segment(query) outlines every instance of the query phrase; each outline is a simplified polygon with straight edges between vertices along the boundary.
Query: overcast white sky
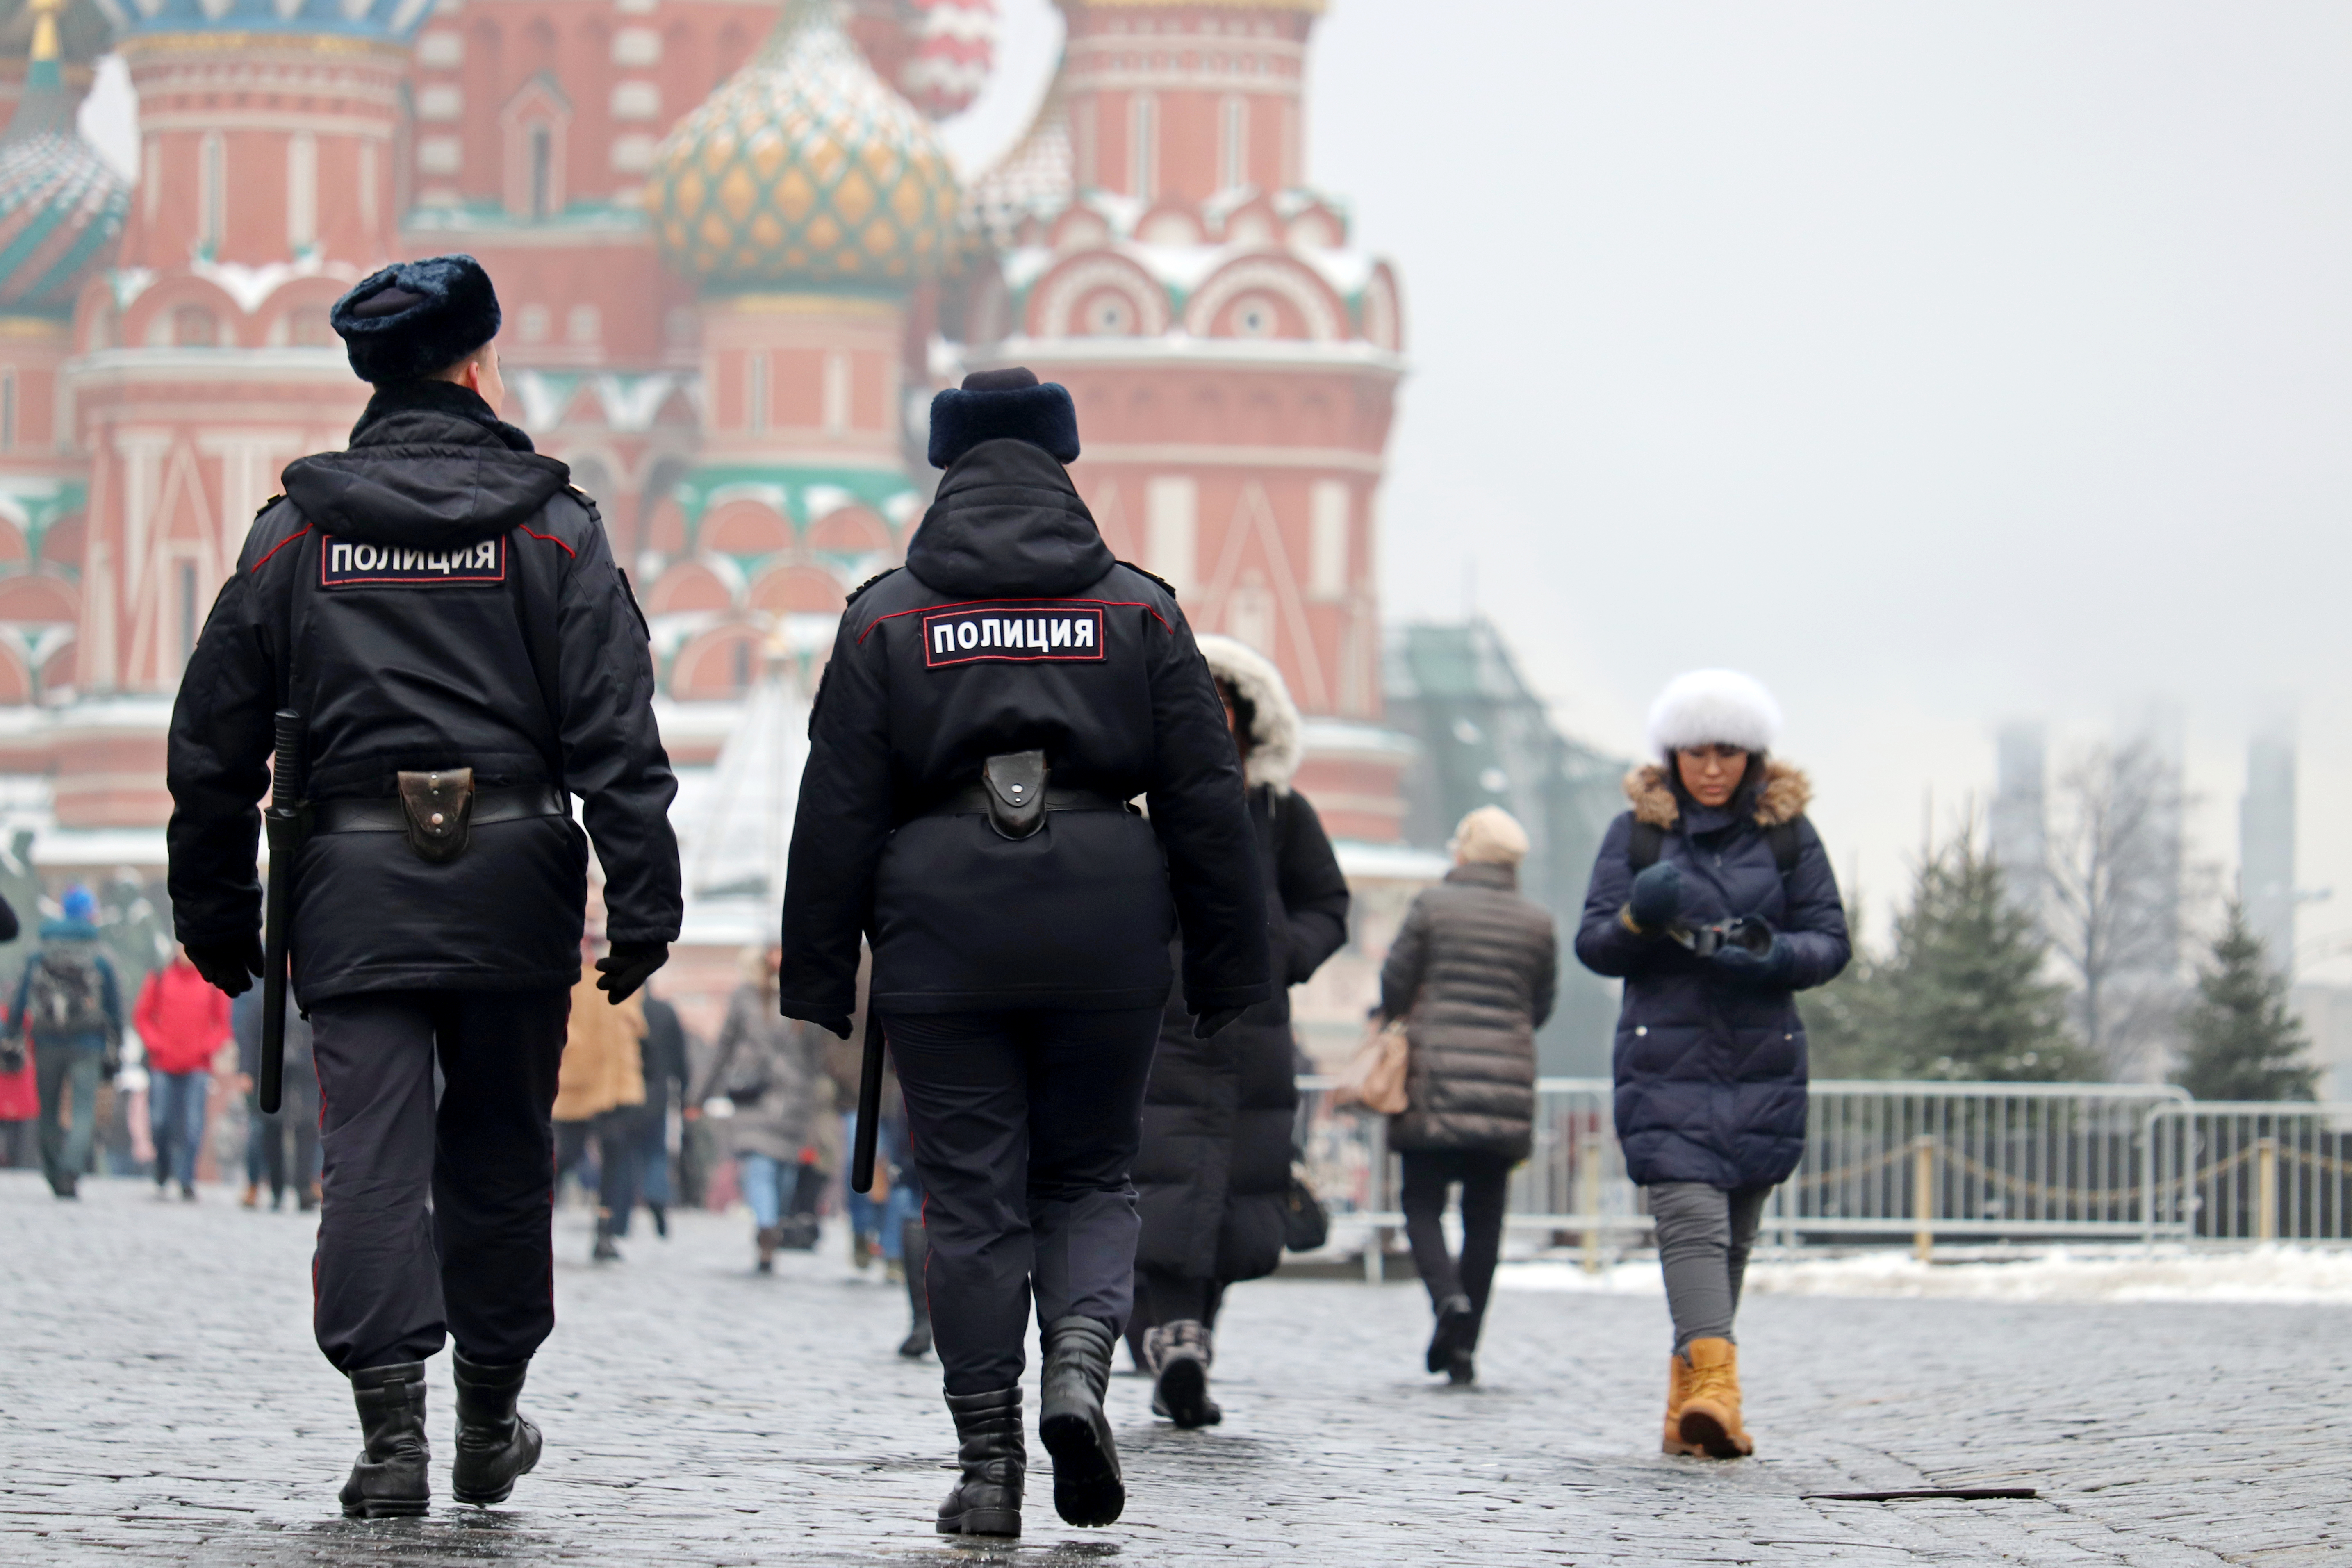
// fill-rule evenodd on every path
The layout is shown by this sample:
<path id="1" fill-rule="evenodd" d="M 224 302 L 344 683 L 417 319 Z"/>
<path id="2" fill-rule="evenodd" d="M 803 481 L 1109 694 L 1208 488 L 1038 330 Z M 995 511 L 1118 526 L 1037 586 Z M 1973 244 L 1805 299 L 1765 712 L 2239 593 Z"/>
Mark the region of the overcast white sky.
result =
<path id="1" fill-rule="evenodd" d="M 1334 0 L 1315 35 L 1311 177 L 1352 204 L 1359 238 L 1402 268 L 1412 369 L 1391 446 L 1383 582 L 1391 617 L 1459 615 L 1469 578 L 1566 726 L 1630 752 L 1650 695 L 1675 670 L 1706 662 L 1746 667 L 1776 689 L 1790 719 L 1783 752 L 1815 773 L 1817 822 L 1881 915 L 1902 885 L 1931 791 L 1939 819 L 1990 794 L 1996 723 L 2043 717 L 2058 741 L 2096 738 L 2158 702 L 2176 702 L 2187 726 L 2197 854 L 2232 877 L 2246 733 L 2261 714 L 2291 706 L 2303 733 L 2301 875 L 2343 896 L 2304 912 L 2304 939 L 2352 935 L 2352 833 L 2340 781 L 2352 768 L 2352 9 L 2337 4 L 1603 4 L 1574 0 Z M 1006 101 L 1024 60 L 1048 58 L 1058 26 L 1045 0 L 1001 0 L 1010 25 Z M 2352 982 L 2345 958 L 2306 973 Z"/>
<path id="2" fill-rule="evenodd" d="M 2245 735 L 2260 713 L 2291 705 L 2302 730 L 2302 879 L 2342 892 L 2303 916 L 2307 961 L 2332 932 L 2352 946 L 2352 6 L 2331 3 L 2001 0 L 1698 5 L 1667 0 L 1332 0 L 1315 37 L 1310 175 L 1352 205 L 1359 239 L 1401 267 L 1412 364 L 1391 449 L 1382 578 L 1391 618 L 1459 616 L 1470 580 L 1566 727 L 1630 753 L 1650 695 L 1680 668 L 1732 663 L 1770 683 L 1790 717 L 1782 752 L 1814 773 L 1817 823 L 1880 914 L 1902 886 L 1930 791 L 1942 817 L 1990 790 L 1993 727 L 2006 717 L 2044 717 L 2060 737 L 2095 737 L 2156 701 L 2177 701 L 2187 723 L 2197 855 L 2233 875 Z M 999 0 L 1007 23 L 999 81 L 952 138 L 975 161 L 1016 134 L 1059 43 L 1050 0 Z M 2305 973 L 2352 983 L 2352 952 Z"/>

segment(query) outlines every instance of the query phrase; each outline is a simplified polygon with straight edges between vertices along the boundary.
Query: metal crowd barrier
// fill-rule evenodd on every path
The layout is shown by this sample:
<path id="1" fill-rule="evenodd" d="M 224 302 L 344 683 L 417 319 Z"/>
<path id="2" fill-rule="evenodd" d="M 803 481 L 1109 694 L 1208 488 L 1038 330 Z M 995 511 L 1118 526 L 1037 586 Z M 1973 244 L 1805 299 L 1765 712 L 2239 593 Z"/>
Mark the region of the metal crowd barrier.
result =
<path id="1" fill-rule="evenodd" d="M 2190 1102 L 2160 1107 L 2148 1118 L 2141 1184 L 2152 1196 L 2145 1229 L 2146 1239 L 2214 1245 L 2352 1241 L 2352 1103 Z"/>
<path id="2" fill-rule="evenodd" d="M 2352 1240 L 2352 1104 L 2198 1104 L 2177 1086 L 1823 1080 L 1811 1085 L 1807 1146 L 1798 1170 L 1771 1194 L 1763 1238 L 1788 1249 L 1906 1236 L 1924 1258 L 1939 1238 L 1979 1243 L 2127 1239 L 2205 1244 Z M 1642 1191 L 1627 1180 L 1611 1120 L 1612 1086 L 1605 1079 L 1539 1079 L 1533 1153 L 1513 1174 L 1507 1227 L 1549 1235 L 1551 1246 L 1578 1247 L 1591 1268 L 1643 1241 L 1651 1226 Z M 1390 1233 L 1402 1225 L 1398 1164 L 1386 1146 L 1387 1119 L 1333 1105 L 1329 1078 L 1302 1078 L 1297 1136 L 1309 1179 L 1340 1232 L 1362 1245 L 1366 1277 L 1377 1279 Z"/>

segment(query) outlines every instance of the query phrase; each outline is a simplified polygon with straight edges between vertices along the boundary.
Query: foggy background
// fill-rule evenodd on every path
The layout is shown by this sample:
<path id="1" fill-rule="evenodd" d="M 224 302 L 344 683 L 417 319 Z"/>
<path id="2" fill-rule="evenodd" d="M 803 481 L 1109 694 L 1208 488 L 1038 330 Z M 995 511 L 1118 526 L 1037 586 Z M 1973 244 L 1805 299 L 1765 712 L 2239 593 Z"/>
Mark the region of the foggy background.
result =
<path id="1" fill-rule="evenodd" d="M 1383 501 L 1385 612 L 1391 619 L 1492 616 L 1570 732 L 1633 755 L 1649 697 L 1675 670 L 1712 662 L 1748 668 L 1775 689 L 1790 718 L 1782 752 L 1813 774 L 1816 821 L 1878 927 L 1900 894 L 1930 811 L 1939 835 L 1991 795 L 1994 726 L 2009 719 L 2048 720 L 2054 756 L 2166 714 L 2186 737 L 2191 857 L 2232 887 L 2248 731 L 2288 713 L 2301 732 L 2300 882 L 2343 891 L 2301 915 L 2301 978 L 2352 982 L 2352 834 L 2335 780 L 2352 765 L 2344 498 L 2352 481 L 2352 9 L 2337 4 L 1612 4 L 1334 0 L 1316 31 L 1309 176 L 1351 205 L 1360 242 L 1397 260 L 1404 287 L 1409 361 Z M 990 91 L 946 131 L 967 170 L 982 169 L 1023 130 L 1060 47 L 1051 0 L 998 0 L 1006 25 Z M 128 89 L 115 66 L 86 109 L 85 126 L 127 170 L 136 151 Z"/>

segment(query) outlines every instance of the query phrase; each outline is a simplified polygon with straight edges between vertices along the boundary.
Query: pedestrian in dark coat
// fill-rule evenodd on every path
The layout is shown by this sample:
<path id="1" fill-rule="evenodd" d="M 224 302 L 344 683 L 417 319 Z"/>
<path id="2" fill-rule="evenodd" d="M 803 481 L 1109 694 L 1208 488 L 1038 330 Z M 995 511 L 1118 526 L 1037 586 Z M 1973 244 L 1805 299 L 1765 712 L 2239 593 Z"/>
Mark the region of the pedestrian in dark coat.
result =
<path id="1" fill-rule="evenodd" d="M 351 1378 L 366 1444 L 341 1498 L 352 1516 L 421 1515 L 430 1507 L 423 1362 L 454 1336 L 458 1433 L 451 1490 L 462 1502 L 499 1502 L 539 1456 L 538 1430 L 515 1412 L 530 1358 L 551 1330 L 552 1103 L 581 958 L 591 837 L 603 868 L 611 952 L 595 963 L 610 1003 L 620 1003 L 666 960 L 681 917 L 680 869 L 667 812 L 676 788 L 654 719 L 650 638 L 592 502 L 499 415 L 499 303 L 488 275 L 471 257 L 449 256 L 388 267 L 358 283 L 330 311 L 355 373 L 375 387 L 345 449 L 298 459 L 250 529 L 184 672 L 169 735 L 169 883 L 178 936 L 204 977 L 235 996 L 262 970 L 256 802 L 269 792 L 274 713 L 290 708 L 307 723 L 296 780 L 308 805 L 289 905 L 294 997 L 310 1016 L 323 1110 L 324 1197 L 314 1269 L 316 1336 L 330 1363 Z"/>
<path id="2" fill-rule="evenodd" d="M 863 932 L 871 931 L 870 1008 L 884 1028 L 902 1090 L 926 1206 L 928 1300 L 964 1471 L 937 1520 L 942 1533 L 1017 1534 L 1025 1455 L 1019 1412 L 1030 1299 L 1045 1326 L 1039 1435 L 1055 1460 L 1056 1510 L 1066 1522 L 1101 1525 L 1118 1519 L 1126 1497 L 1102 1396 L 1116 1342 L 1131 1310 L 1137 1219 L 1130 1177 L 1150 1061 L 1171 981 L 1169 944 L 1181 928 L 1184 997 L 1208 1036 L 1272 994 L 1258 855 L 1223 704 L 1171 588 L 1113 558 L 1063 466 L 1078 457 L 1076 409 L 1066 391 L 1018 369 L 977 373 L 933 400 L 930 458 L 947 471 L 899 570 L 853 595 L 815 700 L 783 900 L 782 1012 L 849 1035 Z"/>
<path id="3" fill-rule="evenodd" d="M 1181 994 L 1171 993 L 1147 1090 L 1136 1173 L 1141 1219 L 1136 1307 L 1127 1331 L 1139 1363 L 1154 1376 L 1153 1410 L 1186 1428 L 1216 1423 L 1222 1413 L 1207 1393 L 1215 1321 L 1227 1285 L 1273 1273 L 1283 1251 L 1297 1100 L 1288 987 L 1302 984 L 1347 941 L 1349 893 L 1328 837 L 1307 798 L 1290 786 L 1303 751 L 1298 714 L 1276 666 L 1245 645 L 1228 637 L 1204 634 L 1198 642 L 1224 700 L 1242 760 L 1265 888 L 1270 947 L 1285 988 L 1210 1040 L 1199 1039 Z"/>
<path id="4" fill-rule="evenodd" d="M 1402 1205 L 1409 1245 L 1432 1302 L 1435 1321 L 1425 1367 L 1460 1384 L 1475 1381 L 1475 1353 L 1500 1249 L 1509 1173 L 1530 1152 L 1535 1106 L 1536 1030 L 1549 1017 L 1557 996 L 1558 942 L 1551 915 L 1517 893 L 1517 867 L 1530 848 L 1524 827 L 1499 807 L 1486 805 L 1465 816 L 1453 838 L 1454 867 L 1442 883 L 1416 896 L 1382 965 L 1381 1014 L 1408 1021 L 1407 1110 L 1391 1119 L 1388 1145 L 1402 1155 Z M 1463 1240 L 1459 1259 L 1449 1254 L 1441 1223 L 1449 1188 L 1460 1184 Z"/>
<path id="5" fill-rule="evenodd" d="M 1742 1424 L 1732 1324 L 1747 1258 L 1769 1191 L 1794 1169 L 1802 1154 L 1807 1118 L 1806 1038 L 1793 993 L 1833 979 L 1852 952 L 1840 893 L 1823 845 L 1804 813 L 1811 789 L 1802 773 L 1769 757 L 1781 721 L 1778 706 L 1761 685 L 1737 671 L 1699 670 L 1676 678 L 1653 705 L 1648 730 L 1658 762 L 1635 770 L 1624 785 L 1633 807 L 1612 822 L 1599 850 L 1576 943 L 1580 959 L 1594 972 L 1625 980 L 1614 1051 L 1615 1126 L 1631 1179 L 1647 1188 L 1675 1332 L 1664 1446 L 1668 1452 L 1734 1457 L 1753 1451 Z"/>

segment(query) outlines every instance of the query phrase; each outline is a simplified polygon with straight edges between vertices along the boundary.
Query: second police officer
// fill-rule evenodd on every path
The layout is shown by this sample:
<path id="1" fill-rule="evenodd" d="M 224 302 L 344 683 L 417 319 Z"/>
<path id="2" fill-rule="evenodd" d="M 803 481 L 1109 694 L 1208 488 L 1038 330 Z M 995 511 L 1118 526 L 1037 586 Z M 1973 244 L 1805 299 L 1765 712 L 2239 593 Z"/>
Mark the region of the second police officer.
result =
<path id="1" fill-rule="evenodd" d="M 1031 1299 L 1045 1333 L 1038 1436 L 1054 1460 L 1055 1509 L 1070 1524 L 1106 1525 L 1119 1517 L 1126 1493 L 1101 1396 L 1131 1300 L 1138 1220 L 1130 1173 L 1153 1044 L 1171 983 L 1170 941 L 1181 927 L 1184 994 L 1204 1037 L 1273 994 L 1258 857 L 1223 702 L 1171 589 L 1114 559 L 1064 468 L 1080 453 L 1075 408 L 1065 388 L 1013 368 L 977 373 L 933 401 L 929 456 L 945 473 L 901 569 L 853 595 L 815 701 L 783 900 L 781 1011 L 848 1034 L 863 932 L 872 939 L 871 996 L 902 1087 L 913 1153 L 926 1195 L 927 1293 L 963 1473 L 938 1511 L 941 1533 L 1017 1536 L 1025 1463 L 1021 1382 Z"/>
<path id="2" fill-rule="evenodd" d="M 178 936 L 206 979 L 235 995 L 263 968 L 256 844 L 278 710 L 300 713 L 310 833 L 292 862 L 293 993 L 310 1018 L 322 1101 L 323 1209 L 313 1274 L 317 1342 L 353 1388 L 365 1446 L 340 1498 L 352 1516 L 421 1514 L 430 1504 L 423 1363 L 453 1337 L 457 1421 L 451 1489 L 461 1502 L 501 1501 L 540 1456 L 540 1432 L 516 1410 L 529 1361 L 551 1329 L 552 1101 L 581 954 L 591 836 L 603 867 L 610 950 L 600 983 L 618 1003 L 661 964 L 680 927 L 680 868 L 667 814 L 676 785 L 655 726 L 649 638 L 593 507 L 521 432 L 499 420 L 499 306 L 488 277 L 470 257 L 449 256 L 385 268 L 337 301 L 331 318 L 356 373 L 375 388 L 345 450 L 300 459 L 285 471 L 287 493 L 257 516 L 186 668 L 170 731 L 170 886 Z"/>

